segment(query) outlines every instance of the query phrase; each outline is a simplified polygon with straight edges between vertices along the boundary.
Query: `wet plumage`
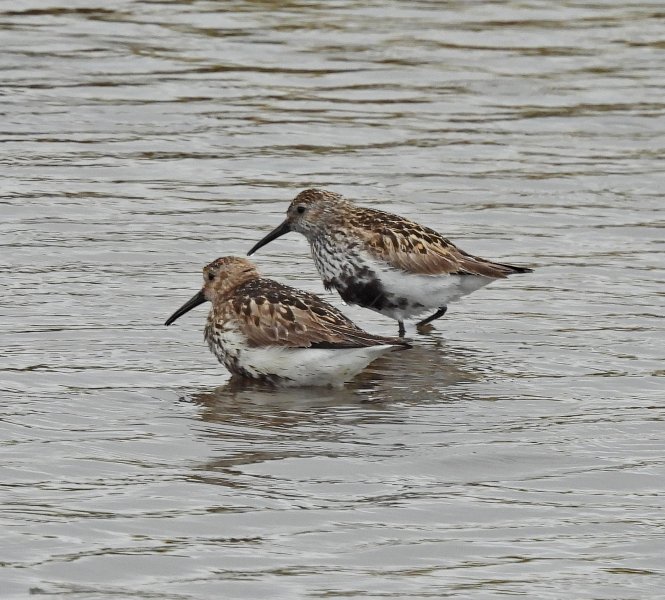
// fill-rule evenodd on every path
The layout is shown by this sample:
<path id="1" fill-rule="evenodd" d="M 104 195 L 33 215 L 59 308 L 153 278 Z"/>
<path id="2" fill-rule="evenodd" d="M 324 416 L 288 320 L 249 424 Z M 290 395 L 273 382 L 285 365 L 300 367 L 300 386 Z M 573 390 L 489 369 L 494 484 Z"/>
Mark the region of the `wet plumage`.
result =
<path id="1" fill-rule="evenodd" d="M 318 189 L 309 189 L 300 193 L 290 204 L 285 221 L 253 247 L 249 254 L 289 231 L 301 232 L 308 239 L 316 266 L 327 289 L 336 289 L 345 302 L 369 308 L 397 320 L 403 335 L 403 319 L 435 310 L 433 315 L 418 324 L 423 325 L 444 314 L 448 304 L 496 279 L 504 278 L 513 273 L 527 273 L 532 269 L 487 260 L 465 252 L 434 230 L 397 215 L 354 205 L 338 194 Z"/>
<path id="2" fill-rule="evenodd" d="M 164 324 L 169 325 L 194 307 L 206 301 L 212 302 L 204 332 L 204 337 L 211 351 L 234 375 L 286 384 L 340 385 L 352 377 L 378 356 L 392 349 L 409 346 L 403 340 L 373 335 L 358 327 L 338 310 L 313 294 L 287 286 L 260 276 L 255 266 L 247 259 L 236 257 L 222 257 L 204 267 L 204 288 L 173 314 Z"/>

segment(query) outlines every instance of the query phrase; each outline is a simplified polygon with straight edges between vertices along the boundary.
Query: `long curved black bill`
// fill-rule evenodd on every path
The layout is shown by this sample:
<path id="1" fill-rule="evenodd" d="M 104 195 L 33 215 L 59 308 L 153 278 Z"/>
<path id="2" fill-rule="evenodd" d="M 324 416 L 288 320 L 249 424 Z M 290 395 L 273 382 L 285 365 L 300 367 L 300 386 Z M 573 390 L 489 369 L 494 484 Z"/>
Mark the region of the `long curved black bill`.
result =
<path id="1" fill-rule="evenodd" d="M 199 292 L 177 310 L 166 320 L 165 325 L 168 326 L 181 316 L 198 306 L 206 301 L 203 290 Z"/>
<path id="2" fill-rule="evenodd" d="M 265 245 L 274 240 L 290 232 L 291 230 L 289 223 L 285 221 L 276 228 L 257 243 L 253 247 L 247 254 L 252 255 L 256 251 Z"/>

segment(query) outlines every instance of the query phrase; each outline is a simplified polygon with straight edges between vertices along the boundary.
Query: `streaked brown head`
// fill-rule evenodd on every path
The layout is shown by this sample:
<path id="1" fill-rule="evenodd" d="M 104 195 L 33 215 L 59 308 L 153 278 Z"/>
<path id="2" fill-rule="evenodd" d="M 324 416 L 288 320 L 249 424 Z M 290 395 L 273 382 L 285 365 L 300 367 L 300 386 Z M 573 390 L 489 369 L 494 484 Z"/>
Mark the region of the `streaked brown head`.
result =
<path id="1" fill-rule="evenodd" d="M 164 324 L 167 326 L 197 306 L 207 301 L 214 303 L 232 292 L 235 288 L 249 280 L 259 277 L 258 268 L 250 261 L 243 257 L 226 256 L 217 259 L 203 268 L 203 286 L 200 291 L 171 315 Z"/>
<path id="2" fill-rule="evenodd" d="M 268 243 L 291 231 L 299 232 L 307 237 L 314 236 L 330 224 L 339 214 L 339 208 L 349 203 L 341 195 L 321 189 L 311 188 L 301 192 L 293 199 L 288 208 L 286 219 L 276 228 L 256 244 L 248 253 L 249 256 Z"/>

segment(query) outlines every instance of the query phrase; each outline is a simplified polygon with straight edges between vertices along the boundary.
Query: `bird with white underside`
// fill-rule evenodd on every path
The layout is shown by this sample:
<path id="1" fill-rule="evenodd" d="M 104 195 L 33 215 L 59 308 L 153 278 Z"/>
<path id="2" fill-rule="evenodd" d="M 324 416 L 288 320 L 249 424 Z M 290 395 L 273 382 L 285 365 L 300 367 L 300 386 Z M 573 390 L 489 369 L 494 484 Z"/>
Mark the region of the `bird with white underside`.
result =
<path id="1" fill-rule="evenodd" d="M 340 386 L 352 378 L 374 360 L 389 351 L 411 347 L 404 339 L 379 336 L 368 333 L 356 325 L 338 310 L 315 295 L 260 276 L 255 265 L 246 258 L 228 256 L 217 259 L 203 269 L 204 282 L 202 289 L 167 319 L 167 326 L 197 306 L 207 301 L 211 304 L 204 332 L 204 337 L 211 351 L 233 375 L 280 385 L 315 385 Z"/>
<path id="2" fill-rule="evenodd" d="M 446 313 L 448 304 L 492 282 L 512 274 L 532 272 L 531 268 L 491 261 L 466 253 L 436 231 L 401 216 L 378 210 L 356 206 L 337 193 L 319 189 L 308 189 L 299 193 L 288 207 L 286 219 L 249 251 L 248 255 L 291 230 L 303 234 L 309 243 L 314 261 L 326 289 L 336 289 L 345 302 L 368 308 L 398 321 L 400 337 L 405 333 L 404 320 L 435 311 L 417 323 L 420 330 Z"/>

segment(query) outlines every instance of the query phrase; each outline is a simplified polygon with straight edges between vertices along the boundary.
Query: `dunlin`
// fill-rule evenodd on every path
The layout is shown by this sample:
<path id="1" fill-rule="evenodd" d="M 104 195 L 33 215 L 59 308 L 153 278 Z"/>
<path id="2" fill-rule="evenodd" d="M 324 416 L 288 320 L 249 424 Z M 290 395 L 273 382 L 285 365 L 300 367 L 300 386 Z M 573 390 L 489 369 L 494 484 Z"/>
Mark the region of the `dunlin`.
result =
<path id="1" fill-rule="evenodd" d="M 335 308 L 315 295 L 290 287 L 260 276 L 254 264 L 245 258 L 226 256 L 218 259 L 203 268 L 204 284 L 201 290 L 166 320 L 167 326 L 195 307 L 207 301 L 212 303 L 205 328 L 204 337 L 211 351 L 233 375 L 287 385 L 342 385 L 378 357 L 391 350 L 409 347 L 403 339 L 373 335 L 361 329 Z"/>
<path id="2" fill-rule="evenodd" d="M 449 304 L 497 279 L 504 278 L 511 274 L 532 272 L 529 268 L 494 262 L 468 254 L 434 230 L 397 215 L 373 209 L 358 207 L 338 194 L 318 189 L 307 189 L 298 194 L 288 207 L 286 220 L 249 250 L 249 255 L 273 240 L 291 231 L 299 232 L 307 238 L 317 268 L 327 289 L 335 288 L 345 302 L 365 307 L 397 320 L 399 324 L 399 335 L 404 336 L 404 319 L 436 311 L 416 325 L 421 327 L 444 315 Z"/>

